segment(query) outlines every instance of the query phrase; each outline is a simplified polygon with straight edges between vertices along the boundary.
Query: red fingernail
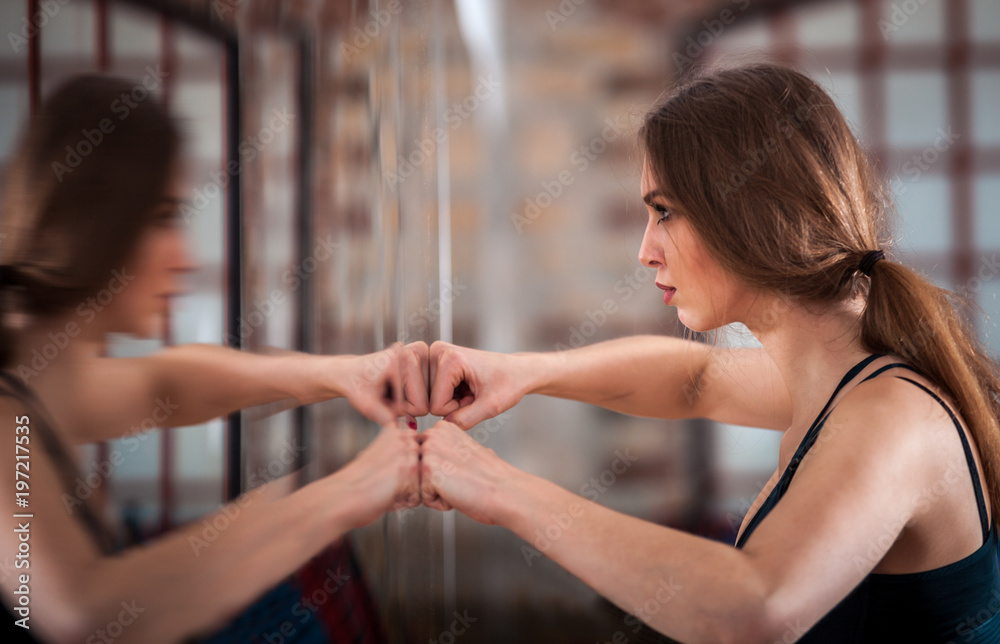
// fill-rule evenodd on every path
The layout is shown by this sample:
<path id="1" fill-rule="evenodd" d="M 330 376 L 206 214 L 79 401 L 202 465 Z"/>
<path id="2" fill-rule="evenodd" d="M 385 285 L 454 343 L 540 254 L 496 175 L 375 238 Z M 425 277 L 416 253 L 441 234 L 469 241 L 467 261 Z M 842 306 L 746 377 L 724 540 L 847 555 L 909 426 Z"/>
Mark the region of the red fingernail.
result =
<path id="1" fill-rule="evenodd" d="M 409 425 L 410 428 L 416 430 L 417 428 L 417 423 L 413 421 L 409 421 L 408 425 Z"/>

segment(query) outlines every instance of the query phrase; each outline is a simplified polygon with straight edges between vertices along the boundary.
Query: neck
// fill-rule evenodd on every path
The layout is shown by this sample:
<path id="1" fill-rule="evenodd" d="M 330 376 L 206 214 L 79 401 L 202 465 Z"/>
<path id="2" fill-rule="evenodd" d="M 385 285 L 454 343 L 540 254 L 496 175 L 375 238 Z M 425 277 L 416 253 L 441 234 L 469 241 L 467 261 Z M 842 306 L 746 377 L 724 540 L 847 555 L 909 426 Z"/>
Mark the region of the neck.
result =
<path id="1" fill-rule="evenodd" d="M 864 303 L 860 298 L 821 307 L 794 304 L 775 296 L 758 300 L 753 307 L 755 313 L 746 324 L 761 343 L 782 374 L 792 402 L 792 428 L 808 426 L 821 410 L 838 382 L 849 369 L 868 354 L 859 343 L 859 325 Z"/>
<path id="2" fill-rule="evenodd" d="M 9 369 L 37 393 L 48 406 L 50 399 L 58 399 L 64 396 L 46 396 L 46 392 L 67 393 L 72 390 L 74 381 L 84 369 L 87 361 L 100 356 L 104 349 L 104 332 L 93 324 L 88 325 L 63 317 L 48 319 L 34 320 L 18 335 L 14 354 Z"/>

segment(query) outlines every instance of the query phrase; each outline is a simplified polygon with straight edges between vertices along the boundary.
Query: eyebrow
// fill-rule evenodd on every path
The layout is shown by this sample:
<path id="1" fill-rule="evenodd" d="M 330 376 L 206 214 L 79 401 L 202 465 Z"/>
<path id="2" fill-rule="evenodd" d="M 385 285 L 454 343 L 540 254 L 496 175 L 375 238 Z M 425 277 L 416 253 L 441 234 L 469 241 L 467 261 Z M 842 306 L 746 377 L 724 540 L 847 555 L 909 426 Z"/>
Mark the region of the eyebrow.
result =
<path id="1" fill-rule="evenodd" d="M 662 190 L 658 189 L 654 189 L 646 193 L 643 197 L 643 201 L 648 205 L 652 205 L 654 200 L 657 198 L 660 198 L 666 200 L 667 198 L 666 194 Z"/>
<path id="2" fill-rule="evenodd" d="M 157 205 L 156 207 L 157 209 L 164 208 L 177 208 L 185 203 L 183 199 L 172 197 L 163 197 Z"/>

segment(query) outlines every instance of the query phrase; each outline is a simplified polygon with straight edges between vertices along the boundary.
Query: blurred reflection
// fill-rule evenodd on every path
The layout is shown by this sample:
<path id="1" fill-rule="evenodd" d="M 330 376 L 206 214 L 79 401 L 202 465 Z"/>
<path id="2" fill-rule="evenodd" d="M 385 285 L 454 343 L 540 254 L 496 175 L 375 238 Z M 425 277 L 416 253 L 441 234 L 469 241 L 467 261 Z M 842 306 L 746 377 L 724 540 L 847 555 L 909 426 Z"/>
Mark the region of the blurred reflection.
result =
<path id="1" fill-rule="evenodd" d="M 947 285 L 968 289 L 989 312 L 998 310 L 998 280 L 972 281 L 1000 241 L 990 209 L 1000 195 L 995 111 L 1000 20 L 991 0 L 963 0 L 965 23 L 957 25 L 948 3 L 929 0 L 903 22 L 893 20 L 891 3 L 845 0 L 777 4 L 704 0 L 661 2 L 502 2 L 498 0 L 327 0 L 318 3 L 251 0 L 153 1 L 68 2 L 46 23 L 40 49 L 42 93 L 73 73 L 99 68 L 140 78 L 148 66 L 167 65 L 161 93 L 184 118 L 190 154 L 188 225 L 200 269 L 170 318 L 172 341 L 240 344 L 249 350 L 361 354 L 398 342 L 445 340 L 496 351 L 555 350 L 635 333 L 683 333 L 635 257 L 642 233 L 637 160 L 631 141 L 637 119 L 684 65 L 762 52 L 799 63 L 828 89 L 892 177 L 914 264 Z M 358 572 L 359 594 L 338 597 L 338 611 L 359 610 L 377 638 L 397 643 L 437 638 L 453 625 L 455 611 L 475 617 L 462 642 L 609 640 L 621 625 L 589 588 L 545 559 L 525 563 L 518 538 L 456 516 L 421 510 L 397 513 L 351 536 L 335 557 Z M 627 446 L 641 456 L 635 466 L 599 494 L 599 502 L 639 517 L 727 538 L 772 470 L 777 435 L 752 429 L 630 418 L 564 401 L 530 398 L 505 415 L 474 430 L 476 438 L 516 465 L 580 492 Z M 200 428 L 148 433 L 101 493 L 135 540 L 203 515 L 223 500 L 227 463 L 224 421 Z M 243 413 L 236 475 L 244 490 L 303 465 L 303 483 L 343 466 L 373 436 L 374 428 L 341 400 L 297 410 L 255 409 Z M 28 116 L 30 77 L 26 50 L 2 49 L 0 158 L 7 159 L 15 126 Z M 226 253 L 227 182 L 239 182 L 241 256 Z M 238 91 L 238 173 L 227 172 L 225 104 Z M 968 70 L 952 73 L 939 66 L 952 44 L 946 27 L 969 36 Z M 915 165 L 944 127 L 966 124 L 955 144 L 930 163 Z M 234 87 L 220 33 L 238 36 L 238 86 Z M 114 355 L 146 354 L 160 345 L 119 339 Z M 0 5 L 2 24 L 20 24 L 25 2 Z M 241 305 L 235 311 L 225 288 L 231 271 L 238 271 Z M 84 467 L 96 466 L 106 445 L 82 450 Z M 996 350 L 999 336 L 984 319 L 981 327 Z M 168 18 L 149 8 L 166 4 L 176 12 Z M 211 28 L 198 30 L 181 18 L 193 16 Z M 720 341 L 746 342 L 735 329 Z M 228 318 L 234 318 L 237 338 L 226 336 Z"/>

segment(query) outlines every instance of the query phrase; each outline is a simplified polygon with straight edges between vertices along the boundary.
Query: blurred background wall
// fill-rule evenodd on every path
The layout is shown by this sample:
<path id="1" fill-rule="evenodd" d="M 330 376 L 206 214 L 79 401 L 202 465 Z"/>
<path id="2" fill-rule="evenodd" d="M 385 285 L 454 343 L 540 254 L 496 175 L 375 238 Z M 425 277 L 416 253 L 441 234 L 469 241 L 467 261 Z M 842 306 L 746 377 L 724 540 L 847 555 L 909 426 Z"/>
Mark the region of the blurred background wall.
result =
<path id="1" fill-rule="evenodd" d="M 798 65 L 831 92 L 892 186 L 899 212 L 897 255 L 935 280 L 973 298 L 983 309 L 976 322 L 994 354 L 1000 347 L 991 319 L 998 311 L 1000 232 L 1000 4 L 993 0 L 370 0 L 31 0 L 0 3 L 0 172 L 37 100 L 71 74 L 101 70 L 135 79 L 182 117 L 188 136 L 186 223 L 199 266 L 160 343 L 115 338 L 112 354 L 136 356 L 178 342 L 222 343 L 255 351 L 369 352 L 399 340 L 444 340 L 496 351 L 558 350 L 633 333 L 685 334 L 636 258 L 644 224 L 635 133 L 645 111 L 686 69 L 713 61 L 776 60 Z M 518 538 L 459 516 L 420 510 L 396 513 L 350 536 L 339 551 L 357 570 L 354 595 L 339 594 L 331 608 L 348 620 L 361 596 L 371 601 L 370 638 L 391 642 L 444 641 L 456 610 L 477 620 L 458 638 L 465 642 L 608 641 L 624 622 L 596 593 L 546 559 L 526 557 Z M 632 515 L 730 542 L 750 503 L 776 466 L 779 434 L 751 428 L 631 418 L 566 401 L 531 398 L 472 434 L 514 464 Z M 122 441 L 80 449 L 80 464 L 128 543 L 199 518 L 233 495 L 301 467 L 305 480 L 335 470 L 369 441 L 375 430 L 340 400 L 298 410 L 254 409 L 198 427 L 148 431 Z M 735 327 L 706 340 L 738 345 L 754 340 Z M 639 460 L 621 474 L 612 471 L 618 452 L 629 449 Z"/>

